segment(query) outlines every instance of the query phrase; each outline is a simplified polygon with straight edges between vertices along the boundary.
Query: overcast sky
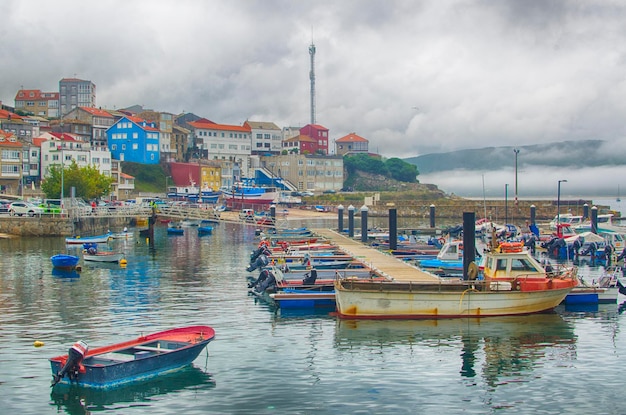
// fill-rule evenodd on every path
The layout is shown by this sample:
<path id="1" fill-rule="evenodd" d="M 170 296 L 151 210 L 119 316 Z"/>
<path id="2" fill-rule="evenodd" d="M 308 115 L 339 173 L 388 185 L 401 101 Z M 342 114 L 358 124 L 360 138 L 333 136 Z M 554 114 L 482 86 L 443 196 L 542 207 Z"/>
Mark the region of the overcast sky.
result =
<path id="1" fill-rule="evenodd" d="M 353 131 L 370 140 L 370 148 L 386 156 L 403 157 L 468 148 L 588 139 L 600 139 L 624 142 L 626 123 L 626 2 L 614 0 L 576 0 L 552 1 L 518 0 L 294 1 L 110 0 L 98 2 L 79 0 L 4 0 L 0 2 L 0 100 L 12 106 L 19 88 L 57 91 L 60 78 L 76 77 L 96 83 L 98 107 L 121 108 L 135 104 L 170 113 L 191 112 L 219 123 L 239 125 L 246 120 L 273 121 L 279 126 L 302 126 L 310 122 L 309 45 L 313 39 L 316 46 L 317 123 L 328 127 L 333 140 Z"/>

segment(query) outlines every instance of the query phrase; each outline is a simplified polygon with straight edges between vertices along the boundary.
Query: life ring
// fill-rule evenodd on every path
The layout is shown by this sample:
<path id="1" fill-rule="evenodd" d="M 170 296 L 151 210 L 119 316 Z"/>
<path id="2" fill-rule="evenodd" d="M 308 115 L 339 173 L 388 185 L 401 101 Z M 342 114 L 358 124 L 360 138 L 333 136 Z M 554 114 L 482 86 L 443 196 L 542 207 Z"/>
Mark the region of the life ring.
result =
<path id="1" fill-rule="evenodd" d="M 479 269 L 476 263 L 472 261 L 468 266 L 467 273 L 468 279 L 473 280 L 477 278 L 479 271 Z"/>
<path id="2" fill-rule="evenodd" d="M 502 253 L 512 253 L 521 252 L 523 248 L 523 243 L 519 242 L 504 242 L 499 245 L 500 249 Z"/>
<path id="3" fill-rule="evenodd" d="M 446 243 L 446 242 L 445 238 L 441 237 L 438 240 L 438 242 L 442 245 Z"/>

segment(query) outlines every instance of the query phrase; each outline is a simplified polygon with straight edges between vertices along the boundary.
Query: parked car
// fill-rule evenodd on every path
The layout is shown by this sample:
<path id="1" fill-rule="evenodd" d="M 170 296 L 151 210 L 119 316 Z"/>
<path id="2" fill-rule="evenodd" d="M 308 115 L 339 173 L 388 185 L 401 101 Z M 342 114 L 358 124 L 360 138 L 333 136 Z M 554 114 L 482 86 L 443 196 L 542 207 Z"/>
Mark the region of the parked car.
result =
<path id="1" fill-rule="evenodd" d="M 12 215 L 22 216 L 25 215 L 32 216 L 39 215 L 45 213 L 44 209 L 32 203 L 21 201 L 17 201 L 19 202 L 14 202 L 10 204 L 9 209 L 9 214 Z"/>
<path id="2" fill-rule="evenodd" d="M 44 213 L 51 214 L 60 214 L 62 211 L 61 207 L 58 205 L 50 203 L 44 203 L 37 205 L 44 210 Z"/>
<path id="3" fill-rule="evenodd" d="M 0 200 L 0 213 L 9 213 L 9 209 L 11 201 L 7 200 Z"/>

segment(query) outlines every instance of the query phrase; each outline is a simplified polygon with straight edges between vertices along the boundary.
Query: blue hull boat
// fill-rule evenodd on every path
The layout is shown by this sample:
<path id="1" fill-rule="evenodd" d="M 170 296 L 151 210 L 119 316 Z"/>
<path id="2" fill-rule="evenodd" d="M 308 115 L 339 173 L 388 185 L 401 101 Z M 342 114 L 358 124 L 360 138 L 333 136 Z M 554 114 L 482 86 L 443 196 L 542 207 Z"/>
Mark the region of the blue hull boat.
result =
<path id="1" fill-rule="evenodd" d="M 213 227 L 209 226 L 199 226 L 198 229 L 198 235 L 208 235 L 212 233 L 213 229 Z"/>
<path id="2" fill-rule="evenodd" d="M 71 255 L 65 254 L 57 254 L 50 258 L 53 265 L 56 268 L 67 270 L 71 270 L 75 269 L 80 259 L 78 256 Z"/>
<path id="3" fill-rule="evenodd" d="M 68 354 L 51 358 L 50 360 L 53 379 L 52 386 L 59 384 L 72 384 L 89 388 L 110 388 L 145 380 L 180 369 L 192 363 L 215 335 L 214 329 L 208 326 L 189 326 L 146 335 L 133 340 L 88 350 L 88 346 L 81 340 L 71 347 Z"/>

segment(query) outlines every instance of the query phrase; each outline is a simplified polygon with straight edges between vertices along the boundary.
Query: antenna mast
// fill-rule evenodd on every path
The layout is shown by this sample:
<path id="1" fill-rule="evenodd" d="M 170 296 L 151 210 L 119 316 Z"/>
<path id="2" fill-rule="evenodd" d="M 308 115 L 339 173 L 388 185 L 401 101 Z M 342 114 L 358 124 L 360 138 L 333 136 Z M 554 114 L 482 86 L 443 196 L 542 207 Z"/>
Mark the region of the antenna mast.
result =
<path id="1" fill-rule="evenodd" d="M 310 99 L 311 121 L 310 119 L 311 124 L 316 124 L 316 119 L 315 96 L 315 58 L 316 48 L 313 42 L 312 42 L 309 48 L 310 60 Z"/>

